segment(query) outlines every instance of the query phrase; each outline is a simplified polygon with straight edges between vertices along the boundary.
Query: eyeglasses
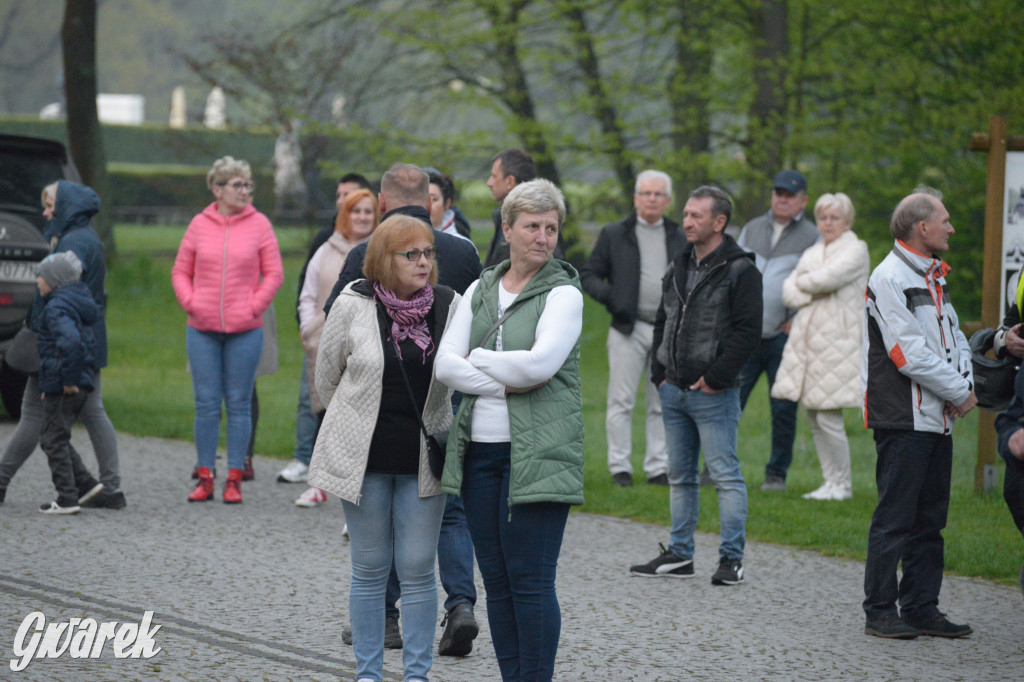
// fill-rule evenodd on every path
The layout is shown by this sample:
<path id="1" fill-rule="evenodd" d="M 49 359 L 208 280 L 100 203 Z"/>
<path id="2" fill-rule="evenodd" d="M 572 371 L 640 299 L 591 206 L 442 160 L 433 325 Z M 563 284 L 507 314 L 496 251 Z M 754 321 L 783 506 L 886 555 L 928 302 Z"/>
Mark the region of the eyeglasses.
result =
<path id="1" fill-rule="evenodd" d="M 394 255 L 404 256 L 409 262 L 417 262 L 421 256 L 425 257 L 428 262 L 432 262 L 436 256 L 436 249 L 429 247 L 425 250 L 413 249 L 407 252 L 395 252 Z"/>
<path id="2" fill-rule="evenodd" d="M 251 181 L 246 182 L 244 181 L 235 181 L 237 182 L 225 183 L 218 183 L 222 186 L 226 186 L 237 192 L 246 191 L 252 193 L 255 188 L 255 183 Z"/>
<path id="3" fill-rule="evenodd" d="M 646 199 L 663 199 L 668 197 L 667 193 L 659 192 L 653 192 L 649 191 L 647 192 L 636 192 L 637 196 Z"/>

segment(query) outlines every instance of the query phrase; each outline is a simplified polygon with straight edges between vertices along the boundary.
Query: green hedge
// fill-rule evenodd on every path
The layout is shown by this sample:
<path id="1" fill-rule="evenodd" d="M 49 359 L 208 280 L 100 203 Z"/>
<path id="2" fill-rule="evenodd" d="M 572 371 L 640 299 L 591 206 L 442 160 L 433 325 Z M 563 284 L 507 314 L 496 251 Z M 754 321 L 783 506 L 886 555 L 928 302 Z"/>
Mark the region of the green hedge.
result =
<path id="1" fill-rule="evenodd" d="M 156 207 L 180 207 L 196 214 L 214 199 L 206 185 L 207 166 L 140 166 L 125 164 L 111 164 L 108 168 L 110 179 L 110 194 L 106 205 L 113 207 L 151 206 Z M 254 169 L 253 173 L 256 184 L 254 204 L 268 212 L 274 204 L 273 175 L 270 171 Z"/>
<path id="2" fill-rule="evenodd" d="M 253 167 L 264 166 L 269 168 L 273 158 L 275 135 L 265 131 L 214 131 L 199 127 L 172 130 L 163 125 L 148 124 L 140 126 L 102 125 L 106 155 L 109 163 L 177 164 L 209 167 L 213 160 L 225 155 L 246 159 Z M 2 118 L 0 122 L 0 132 L 58 139 L 67 144 L 66 127 L 64 121 L 43 121 L 26 118 Z"/>

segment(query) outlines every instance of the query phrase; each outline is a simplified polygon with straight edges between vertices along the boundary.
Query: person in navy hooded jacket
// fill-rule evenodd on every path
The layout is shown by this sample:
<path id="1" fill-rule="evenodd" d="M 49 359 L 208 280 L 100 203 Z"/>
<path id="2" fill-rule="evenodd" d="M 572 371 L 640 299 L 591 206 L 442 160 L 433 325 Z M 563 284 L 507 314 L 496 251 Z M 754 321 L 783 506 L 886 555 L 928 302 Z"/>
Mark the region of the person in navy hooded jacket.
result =
<path id="1" fill-rule="evenodd" d="M 43 215 L 48 221 L 44 228 L 44 237 L 50 242 L 52 253 L 72 251 L 78 258 L 82 266 L 81 282 L 87 287 L 99 309 L 99 317 L 95 325 L 96 351 L 93 357 L 94 386 L 80 414 L 80 419 L 87 429 L 99 465 L 100 483 L 90 476 L 79 480 L 79 504 L 120 510 L 127 505 L 120 487 L 116 433 L 103 406 L 100 370 L 107 365 L 105 259 L 102 243 L 90 224 L 91 219 L 100 209 L 100 198 L 91 188 L 74 182 L 61 180 L 46 187 L 42 190 Z M 7 444 L 0 460 L 0 502 L 11 479 L 38 444 L 43 420 L 43 408 L 36 376 L 30 376 L 26 385 L 19 424 Z M 35 297 L 28 321 L 29 327 L 35 331 L 44 305 L 41 295 Z"/>
<path id="2" fill-rule="evenodd" d="M 36 319 L 39 357 L 38 388 L 43 405 L 43 421 L 40 437 L 40 445 L 46 455 L 58 496 L 57 500 L 41 505 L 40 512 L 48 514 L 72 514 L 80 511 L 77 481 L 87 474 L 78 454 L 70 445 L 71 427 L 77 419 L 94 385 L 94 358 L 98 347 L 94 328 L 99 318 L 99 309 L 86 285 L 79 281 L 82 271 L 82 263 L 72 251 L 51 254 L 39 264 L 37 282 L 43 307 Z"/>

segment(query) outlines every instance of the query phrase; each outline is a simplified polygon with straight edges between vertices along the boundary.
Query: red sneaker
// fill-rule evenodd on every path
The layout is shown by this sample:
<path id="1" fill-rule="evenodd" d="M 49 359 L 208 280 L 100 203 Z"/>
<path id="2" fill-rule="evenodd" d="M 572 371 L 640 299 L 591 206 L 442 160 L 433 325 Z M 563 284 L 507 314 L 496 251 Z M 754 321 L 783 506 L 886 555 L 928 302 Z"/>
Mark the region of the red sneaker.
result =
<path id="1" fill-rule="evenodd" d="M 252 456 L 246 456 L 243 466 L 241 477 L 241 481 L 249 481 L 254 479 L 254 472 L 252 460 Z"/>

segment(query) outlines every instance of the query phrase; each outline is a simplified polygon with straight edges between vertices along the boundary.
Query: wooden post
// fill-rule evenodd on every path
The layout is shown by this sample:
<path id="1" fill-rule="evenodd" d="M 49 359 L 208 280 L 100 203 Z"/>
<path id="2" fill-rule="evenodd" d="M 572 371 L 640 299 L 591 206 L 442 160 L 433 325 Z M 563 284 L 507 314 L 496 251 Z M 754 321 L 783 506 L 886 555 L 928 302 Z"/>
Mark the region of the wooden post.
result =
<path id="1" fill-rule="evenodd" d="M 983 255 L 982 306 L 982 327 L 998 327 L 1002 317 L 1002 278 L 1003 214 L 1007 141 L 1006 136 L 1007 124 L 1004 116 L 991 116 L 988 136 L 973 135 L 970 146 L 971 150 L 984 151 L 988 153 L 985 221 Z M 995 486 L 996 436 L 994 428 L 995 414 L 987 411 L 978 411 L 977 458 L 975 472 L 975 492 L 986 492 Z"/>

